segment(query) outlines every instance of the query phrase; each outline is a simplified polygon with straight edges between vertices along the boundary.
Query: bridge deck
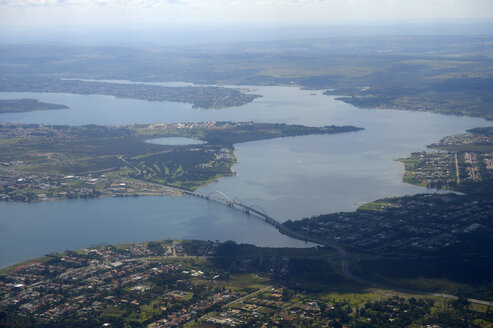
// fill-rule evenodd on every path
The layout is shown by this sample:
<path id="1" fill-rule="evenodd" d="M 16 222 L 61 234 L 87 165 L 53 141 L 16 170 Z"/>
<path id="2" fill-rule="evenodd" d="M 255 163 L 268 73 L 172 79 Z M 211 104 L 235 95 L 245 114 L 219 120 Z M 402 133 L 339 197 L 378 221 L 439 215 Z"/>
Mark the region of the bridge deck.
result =
<path id="1" fill-rule="evenodd" d="M 223 204 L 229 207 L 236 207 L 240 208 L 244 211 L 249 214 L 254 214 L 265 222 L 279 229 L 281 223 L 264 213 L 263 213 L 256 209 L 242 203 L 235 199 L 234 201 L 230 200 L 224 193 L 220 192 L 213 192 L 207 195 L 199 193 L 187 191 L 183 191 L 183 193 L 192 196 L 204 199 L 213 200 Z M 222 196 L 222 198 L 214 196 L 212 195 L 216 193 Z"/>

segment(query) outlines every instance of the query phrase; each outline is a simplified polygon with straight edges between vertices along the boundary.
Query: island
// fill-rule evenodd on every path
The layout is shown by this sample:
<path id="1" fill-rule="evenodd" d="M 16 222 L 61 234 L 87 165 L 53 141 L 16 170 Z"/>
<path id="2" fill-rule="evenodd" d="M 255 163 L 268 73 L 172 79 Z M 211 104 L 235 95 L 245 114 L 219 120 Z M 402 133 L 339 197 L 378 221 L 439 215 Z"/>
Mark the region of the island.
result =
<path id="1" fill-rule="evenodd" d="M 244 142 L 282 137 L 290 137 L 314 134 L 331 134 L 358 131 L 362 129 L 354 126 L 337 126 L 309 127 L 297 125 L 245 122 L 205 122 L 201 123 L 157 123 L 142 125 L 116 126 L 51 126 L 47 125 L 0 123 L 0 200 L 13 201 L 28 201 L 85 198 L 109 196 L 126 196 L 171 194 L 178 195 L 186 191 L 192 191 L 223 176 L 234 175 L 233 166 L 237 160 L 234 154 L 234 144 Z M 150 139 L 178 136 L 198 139 L 206 142 L 201 144 L 181 145 L 162 145 L 146 142 Z"/>
<path id="2" fill-rule="evenodd" d="M 0 113 L 15 113 L 28 112 L 42 110 L 51 110 L 68 109 L 69 107 L 65 105 L 60 104 L 56 104 L 41 102 L 35 99 L 0 99 Z"/>

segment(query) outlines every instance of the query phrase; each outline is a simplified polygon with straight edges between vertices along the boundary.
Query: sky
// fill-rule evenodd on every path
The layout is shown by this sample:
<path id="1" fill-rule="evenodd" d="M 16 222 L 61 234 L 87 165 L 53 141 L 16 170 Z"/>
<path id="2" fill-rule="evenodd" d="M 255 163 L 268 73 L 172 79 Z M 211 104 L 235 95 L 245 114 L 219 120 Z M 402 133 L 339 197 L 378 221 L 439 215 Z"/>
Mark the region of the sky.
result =
<path id="1" fill-rule="evenodd" d="M 247 41 L 259 41 L 363 35 L 401 35 L 418 34 L 422 35 L 455 34 L 493 34 L 493 0 L 0 0 L 0 44 L 21 43 L 96 45 L 184 45 L 211 43 L 231 43 Z"/>
<path id="2" fill-rule="evenodd" d="M 170 24 L 213 24 L 217 25 L 240 24 L 356 24 L 422 21 L 480 19 L 493 19 L 493 0 L 0 0 L 0 21 L 2 26 L 12 26 L 21 27 L 106 25 L 111 26 L 166 26 Z"/>

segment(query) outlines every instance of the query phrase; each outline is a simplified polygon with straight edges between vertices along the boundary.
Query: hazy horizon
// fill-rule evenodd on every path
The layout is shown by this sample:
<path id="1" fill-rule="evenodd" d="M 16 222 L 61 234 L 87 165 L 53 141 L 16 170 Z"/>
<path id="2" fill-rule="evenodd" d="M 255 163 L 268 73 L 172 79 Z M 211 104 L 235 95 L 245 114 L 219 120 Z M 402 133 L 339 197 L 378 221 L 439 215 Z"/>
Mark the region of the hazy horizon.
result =
<path id="1" fill-rule="evenodd" d="M 0 43 L 62 43 L 87 45 L 150 44 L 184 45 L 208 43 L 281 40 L 303 38 L 373 35 L 402 35 L 491 34 L 493 30 L 493 2 L 488 0 L 321 0 L 266 0 L 254 1 L 238 0 L 234 1 L 218 0 L 132 0 L 126 1 L 104 0 L 0 0 Z"/>
<path id="2" fill-rule="evenodd" d="M 489 35 L 493 33 L 493 20 L 486 20 L 466 20 L 458 22 L 443 21 L 435 22 L 428 21 L 399 23 L 395 22 L 379 23 L 335 25 L 325 24 L 312 25 L 276 24 L 251 25 L 245 24 L 217 25 L 208 24 L 200 25 L 186 25 L 172 24 L 166 27 L 162 26 L 143 25 L 138 27 L 132 26 L 125 27 L 112 25 L 104 26 L 39 26 L 38 28 L 0 25 L 0 44 L 22 44 L 83 45 L 96 46 L 101 45 L 122 46 L 131 45 L 135 46 L 160 45 L 184 46 L 217 43 L 261 42 L 265 41 L 347 37 L 376 36 L 421 35 L 425 36 L 442 35 Z"/>

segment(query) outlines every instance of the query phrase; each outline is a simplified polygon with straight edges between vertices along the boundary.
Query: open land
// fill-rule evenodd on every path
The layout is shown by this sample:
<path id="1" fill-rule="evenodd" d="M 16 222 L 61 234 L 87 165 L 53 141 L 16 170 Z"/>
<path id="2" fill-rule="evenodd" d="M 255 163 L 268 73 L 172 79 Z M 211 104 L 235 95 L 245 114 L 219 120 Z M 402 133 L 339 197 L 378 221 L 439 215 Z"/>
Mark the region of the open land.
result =
<path id="1" fill-rule="evenodd" d="M 234 174 L 233 166 L 236 161 L 233 144 L 250 141 L 281 137 L 315 134 L 327 134 L 357 131 L 362 128 L 347 126 L 307 127 L 298 125 L 270 124 L 247 122 L 234 123 L 228 122 L 204 122 L 206 123 L 153 124 L 116 127 L 96 126 L 92 125 L 76 127 L 64 126 L 48 126 L 33 124 L 16 124 L 0 123 L 0 200 L 25 201 L 86 198 L 106 196 L 123 196 L 157 194 L 180 194 L 182 190 L 193 190 L 220 177 Z M 207 142 L 199 145 L 159 145 L 146 142 L 145 140 L 167 136 L 180 136 L 198 139 Z"/>
<path id="2" fill-rule="evenodd" d="M 282 249 L 262 248 L 230 242 L 180 241 L 166 240 L 133 244 L 95 247 L 58 254 L 52 254 L 2 270 L 0 277 L 0 324 L 4 327 L 24 326 L 37 327 L 92 327 L 96 326 L 115 327 L 220 327 L 243 326 L 296 327 L 304 326 L 321 327 L 407 327 L 411 325 L 443 325 L 449 327 L 462 327 L 461 321 L 469 327 L 486 327 L 493 322 L 492 306 L 471 303 L 463 296 L 452 300 L 430 295 L 417 295 L 376 288 L 369 288 L 342 278 L 334 268 L 330 260 L 335 252 L 325 248 L 299 249 Z"/>

